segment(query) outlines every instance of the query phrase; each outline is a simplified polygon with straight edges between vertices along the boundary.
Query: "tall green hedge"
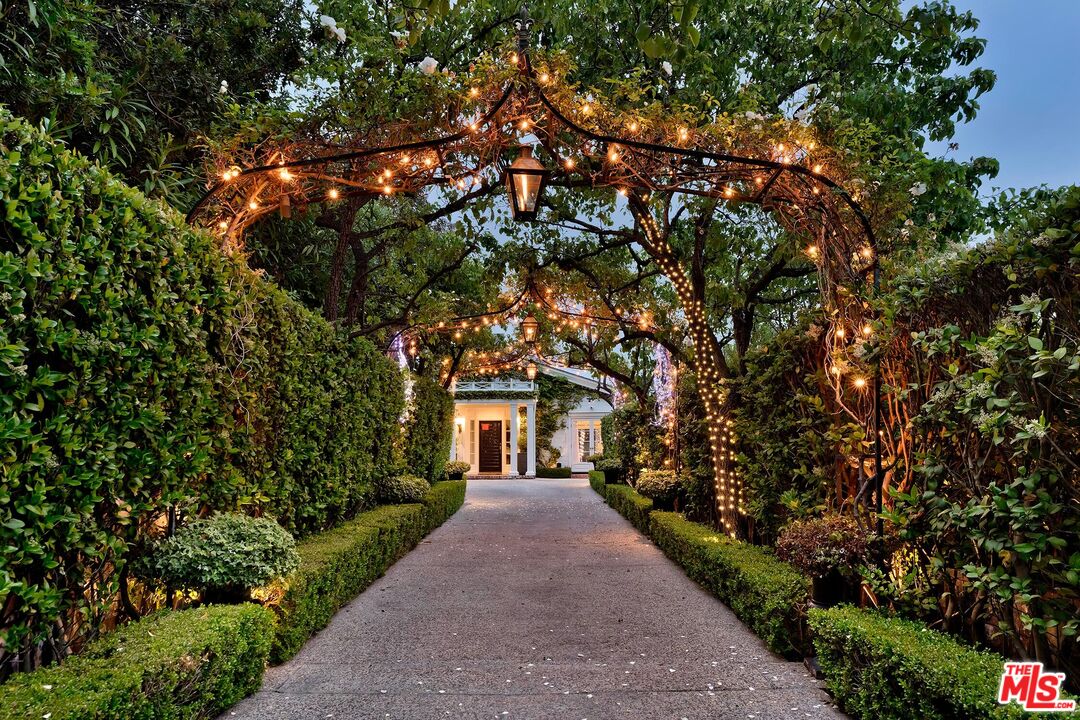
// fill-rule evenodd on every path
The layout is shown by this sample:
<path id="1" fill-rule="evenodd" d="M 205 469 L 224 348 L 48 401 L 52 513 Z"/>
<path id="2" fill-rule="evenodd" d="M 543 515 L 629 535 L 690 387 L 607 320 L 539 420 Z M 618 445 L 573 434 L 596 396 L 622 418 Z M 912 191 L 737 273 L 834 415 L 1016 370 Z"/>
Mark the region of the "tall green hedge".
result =
<path id="1" fill-rule="evenodd" d="M 431 482 L 441 480 L 445 473 L 445 466 L 448 461 L 453 430 L 454 398 L 447 390 L 437 383 L 425 377 L 417 377 L 412 384 L 412 404 L 410 416 L 406 428 L 406 438 L 405 453 L 406 465 L 411 472 Z"/>
<path id="2" fill-rule="evenodd" d="M 367 505 L 372 477 L 392 466 L 404 399 L 399 371 L 367 342 L 346 338 L 238 261 L 220 252 L 214 237 L 186 226 L 179 214 L 147 198 L 26 124 L 0 111 L 0 539 L 5 549 L 0 561 L 0 661 L 33 647 L 46 659 L 111 612 L 126 560 L 171 505 L 185 512 L 235 508 L 272 515 L 300 535 L 327 527 Z"/>

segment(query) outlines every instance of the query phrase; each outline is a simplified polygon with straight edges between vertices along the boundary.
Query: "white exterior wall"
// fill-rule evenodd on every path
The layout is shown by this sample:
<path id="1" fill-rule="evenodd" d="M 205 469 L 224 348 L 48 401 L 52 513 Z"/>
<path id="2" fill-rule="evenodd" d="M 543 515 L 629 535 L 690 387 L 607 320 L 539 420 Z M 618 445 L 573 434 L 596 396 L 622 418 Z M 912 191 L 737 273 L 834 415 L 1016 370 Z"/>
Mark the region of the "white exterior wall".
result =
<path id="1" fill-rule="evenodd" d="M 585 423 L 592 432 L 595 440 L 594 449 L 589 454 L 596 454 L 602 447 L 600 432 L 600 421 L 613 411 L 611 405 L 600 399 L 585 399 L 564 417 L 552 439 L 552 445 L 560 451 L 559 463 L 563 466 L 570 466 L 573 472 L 586 472 L 593 469 L 593 463 L 585 462 L 580 458 L 581 450 L 578 445 L 578 423 Z"/>

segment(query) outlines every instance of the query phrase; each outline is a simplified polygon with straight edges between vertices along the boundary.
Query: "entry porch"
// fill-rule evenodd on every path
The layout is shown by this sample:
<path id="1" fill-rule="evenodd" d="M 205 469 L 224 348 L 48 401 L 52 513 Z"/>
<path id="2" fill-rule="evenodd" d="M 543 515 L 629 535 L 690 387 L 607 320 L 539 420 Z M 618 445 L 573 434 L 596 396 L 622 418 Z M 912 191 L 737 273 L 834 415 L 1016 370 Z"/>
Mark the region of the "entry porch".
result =
<path id="1" fill-rule="evenodd" d="M 536 382 L 515 380 L 468 381 L 455 383 L 455 422 L 450 455 L 452 459 L 469 463 L 469 475 L 519 476 L 536 477 Z M 526 447 L 523 453 L 519 448 L 522 444 Z"/>

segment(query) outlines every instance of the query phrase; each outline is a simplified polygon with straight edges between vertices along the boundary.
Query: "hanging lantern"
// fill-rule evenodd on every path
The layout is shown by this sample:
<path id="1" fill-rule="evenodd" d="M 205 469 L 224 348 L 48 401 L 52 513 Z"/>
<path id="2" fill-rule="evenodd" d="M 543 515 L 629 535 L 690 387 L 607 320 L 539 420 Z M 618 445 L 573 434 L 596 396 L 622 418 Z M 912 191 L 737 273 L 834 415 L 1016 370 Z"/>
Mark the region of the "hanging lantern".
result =
<path id="1" fill-rule="evenodd" d="M 526 368 L 526 372 L 527 378 L 531 381 L 535 380 L 538 372 L 538 365 L 534 362 L 529 362 Z"/>
<path id="2" fill-rule="evenodd" d="M 519 158 L 515 159 L 507 171 L 507 182 L 513 218 L 518 221 L 530 221 L 535 219 L 548 173 L 542 164 L 532 156 L 532 145 L 521 145 Z"/>
<path id="3" fill-rule="evenodd" d="M 521 326 L 523 337 L 526 342 L 531 344 L 536 342 L 539 328 L 539 323 L 531 313 L 522 321 Z"/>

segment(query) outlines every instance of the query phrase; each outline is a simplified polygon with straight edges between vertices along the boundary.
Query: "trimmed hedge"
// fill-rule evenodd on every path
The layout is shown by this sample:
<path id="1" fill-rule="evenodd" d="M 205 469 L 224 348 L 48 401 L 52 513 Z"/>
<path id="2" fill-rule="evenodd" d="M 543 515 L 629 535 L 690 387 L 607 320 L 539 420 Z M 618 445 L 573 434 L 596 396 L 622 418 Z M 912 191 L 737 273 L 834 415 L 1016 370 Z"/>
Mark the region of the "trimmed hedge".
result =
<path id="1" fill-rule="evenodd" d="M 213 717 L 260 688 L 273 630 L 273 616 L 268 610 L 253 604 L 215 605 L 175 612 L 165 611 L 124 626 L 87 646 L 82 653 L 59 665 L 11 677 L 0 694 L 0 720 L 48 719 L 53 720 L 114 720 Z"/>
<path id="2" fill-rule="evenodd" d="M 553 479 L 564 478 L 570 478 L 572 475 L 572 469 L 569 467 L 563 467 L 545 468 L 541 467 L 536 469 L 536 478 L 543 478 Z"/>
<path id="3" fill-rule="evenodd" d="M 450 392 L 431 379 L 421 376 L 413 379 L 411 391 L 411 405 L 410 414 L 405 430 L 405 462 L 410 471 L 429 482 L 435 482 L 444 479 L 446 464 L 449 460 L 450 447 L 452 439 L 454 412 L 454 399 Z"/>
<path id="4" fill-rule="evenodd" d="M 651 517 L 650 534 L 653 540 L 667 556 L 685 569 L 687 575 L 718 597 L 774 651 L 788 657 L 802 657 L 806 648 L 804 627 L 805 611 L 810 589 L 810 579 L 791 566 L 777 559 L 766 549 L 732 540 L 703 525 L 686 520 L 681 514 L 669 512 L 654 512 Z"/>
<path id="5" fill-rule="evenodd" d="M 464 480 L 439 482 L 433 485 L 421 504 L 391 505 L 377 507 L 338 527 L 302 541 L 297 548 L 301 558 L 300 568 L 289 580 L 284 596 L 277 608 L 278 620 L 270 657 L 272 663 L 278 664 L 292 657 L 313 634 L 327 625 L 337 611 L 384 573 L 389 566 L 413 547 L 429 532 L 440 525 L 463 504 L 466 484 Z"/>
<path id="6" fill-rule="evenodd" d="M 594 470 L 588 473 L 589 483 L 593 490 L 606 499 L 606 489 L 607 485 L 605 472 Z"/>
<path id="7" fill-rule="evenodd" d="M 650 535 L 650 514 L 653 509 L 653 502 L 637 493 L 632 487 L 625 485 L 608 485 L 603 493 L 606 502 L 634 525 L 640 531 L 646 535 Z"/>
<path id="8" fill-rule="evenodd" d="M 886 720 L 916 718 L 934 720 L 1035 717 L 1015 705 L 999 706 L 996 699 L 1004 661 L 1001 656 L 964 645 L 948 635 L 930 629 L 921 623 L 888 617 L 852 606 L 823 609 L 810 609 L 809 623 L 814 635 L 813 643 L 829 689 L 844 710 L 858 717 Z"/>
<path id="9" fill-rule="evenodd" d="M 371 505 L 371 480 L 395 465 L 404 400 L 401 372 L 368 341 L 348 337 L 220 248 L 217 238 L 186 225 L 178 213 L 131 188 L 30 125 L 0 109 L 0 397 L 0 497 L 0 545 L 7 548 L 0 559 L 0 663 L 46 639 L 66 638 L 77 648 L 81 633 L 92 634 L 109 619 L 128 557 L 172 505 L 186 511 L 246 509 L 273 516 L 297 536 L 325 529 Z"/>

